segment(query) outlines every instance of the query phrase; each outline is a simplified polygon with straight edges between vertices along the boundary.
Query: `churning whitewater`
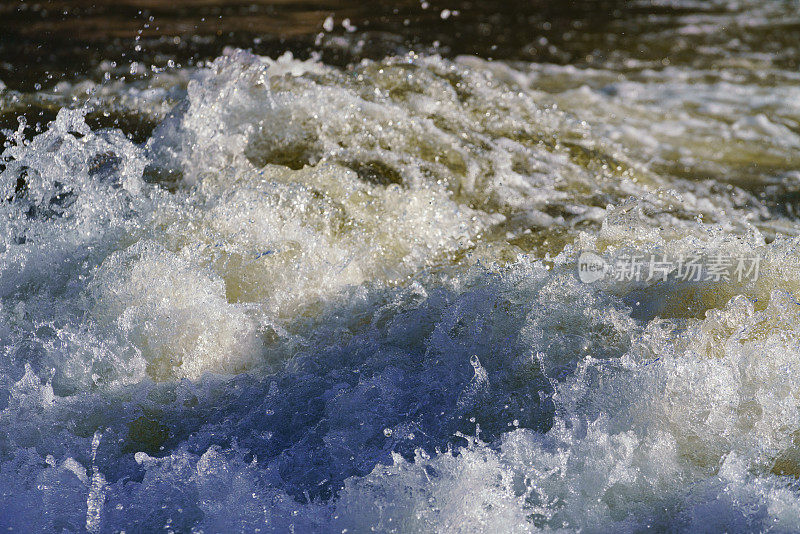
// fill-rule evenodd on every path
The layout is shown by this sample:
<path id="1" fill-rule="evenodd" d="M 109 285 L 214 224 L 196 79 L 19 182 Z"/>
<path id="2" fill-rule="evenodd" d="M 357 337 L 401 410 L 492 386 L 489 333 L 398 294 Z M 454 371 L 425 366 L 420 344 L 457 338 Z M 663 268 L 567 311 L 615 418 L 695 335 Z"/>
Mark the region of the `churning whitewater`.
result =
<path id="1" fill-rule="evenodd" d="M 729 70 L 711 71 L 702 61 L 655 68 L 649 64 L 588 68 L 411 53 L 337 67 L 319 59 L 270 58 L 231 48 L 214 61 L 128 81 L 62 83 L 32 94 L 0 87 L 0 109 L 13 110 L 33 101 L 58 110 L 56 119 L 33 133 L 23 120 L 2 153 L 0 191 L 0 528 L 22 532 L 281 532 L 800 531 L 800 224 L 791 202 L 800 178 L 800 75 L 758 55 L 742 53 Z M 579 277 L 578 257 L 588 250 L 612 266 L 623 255 L 755 259 L 759 270 L 744 278 L 606 277 L 588 284 Z M 117 128 L 90 128 L 86 115 L 112 105 L 158 124 L 144 143 L 135 142 Z M 687 36 L 709 31 L 696 19 L 683 26 Z"/>

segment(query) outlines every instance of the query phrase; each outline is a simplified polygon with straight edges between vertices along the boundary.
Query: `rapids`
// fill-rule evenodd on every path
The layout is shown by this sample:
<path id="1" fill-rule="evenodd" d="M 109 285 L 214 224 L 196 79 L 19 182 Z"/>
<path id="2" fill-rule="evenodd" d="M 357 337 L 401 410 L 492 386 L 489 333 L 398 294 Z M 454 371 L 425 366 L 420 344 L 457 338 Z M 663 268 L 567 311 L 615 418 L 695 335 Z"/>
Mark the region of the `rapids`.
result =
<path id="1" fill-rule="evenodd" d="M 768 29 L 799 24 L 795 2 L 763 1 L 676 16 L 668 28 L 674 62 L 662 63 L 659 36 L 640 36 L 640 55 L 612 54 L 589 65 L 409 51 L 337 65 L 316 54 L 300 59 L 289 52 L 269 57 L 234 47 L 208 62 L 143 72 L 141 65 L 103 62 L 95 79 L 65 79 L 36 90 L 0 85 L 0 111 L 7 117 L 32 108 L 52 111 L 54 120 L 10 129 L 0 162 L 0 528 L 22 532 L 278 532 L 799 531 L 800 522 L 800 227 L 797 201 L 800 158 L 800 83 L 797 42 L 775 50 L 759 39 Z M 611 266 L 627 255 L 750 259 L 759 265 L 749 276 L 686 281 L 676 275 L 583 282 L 576 265 L 587 250 Z M 133 134 L 122 125 L 98 125 L 102 113 L 152 125 Z"/>

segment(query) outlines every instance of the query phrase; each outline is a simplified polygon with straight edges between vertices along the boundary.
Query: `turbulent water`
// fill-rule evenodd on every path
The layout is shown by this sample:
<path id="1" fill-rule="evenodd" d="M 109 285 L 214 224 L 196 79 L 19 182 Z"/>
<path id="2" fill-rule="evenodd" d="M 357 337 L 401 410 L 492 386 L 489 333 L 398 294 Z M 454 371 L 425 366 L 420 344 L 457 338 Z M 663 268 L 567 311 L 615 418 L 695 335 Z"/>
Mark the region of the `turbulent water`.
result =
<path id="1" fill-rule="evenodd" d="M 63 80 L 30 90 L 0 86 L 0 112 L 15 117 L 30 109 L 52 110 L 55 120 L 8 130 L 0 176 L 0 528 L 22 532 L 272 532 L 799 531 L 800 514 L 800 95 L 797 2 L 766 1 L 671 3 L 676 13 L 639 20 L 648 30 L 632 38 L 616 33 L 615 52 L 591 61 L 489 60 L 470 55 L 405 52 L 336 66 L 321 58 L 264 57 L 233 47 L 206 64 L 148 70 L 141 64 L 102 62 L 91 78 Z M 613 265 L 623 255 L 755 258 L 758 275 L 688 281 L 673 270 L 666 276 L 581 282 L 576 260 L 587 250 Z M 103 117 L 132 117 L 151 128 L 102 127 Z M 344 36 L 337 46 L 360 46 Z"/>

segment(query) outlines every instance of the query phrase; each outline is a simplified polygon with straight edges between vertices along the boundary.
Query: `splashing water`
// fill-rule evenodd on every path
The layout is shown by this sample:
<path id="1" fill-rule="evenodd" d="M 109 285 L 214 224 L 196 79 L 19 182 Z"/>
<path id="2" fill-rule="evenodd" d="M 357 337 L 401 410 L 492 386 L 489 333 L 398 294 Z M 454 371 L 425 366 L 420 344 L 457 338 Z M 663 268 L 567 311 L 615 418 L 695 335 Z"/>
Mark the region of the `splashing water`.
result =
<path id="1" fill-rule="evenodd" d="M 0 175 L 0 527 L 11 531 L 128 532 L 378 532 L 687 531 L 794 531 L 800 529 L 800 402 L 795 377 L 800 371 L 800 229 L 796 214 L 800 80 L 786 64 L 792 57 L 757 52 L 722 38 L 719 20 L 744 24 L 739 13 L 683 17 L 673 35 L 705 43 L 695 57 L 657 68 L 650 60 L 613 57 L 594 68 L 411 53 L 337 66 L 286 54 L 274 59 L 233 48 L 205 66 L 184 67 L 150 78 L 108 82 L 97 90 L 91 107 L 113 100 L 156 124 L 141 143 L 117 129 L 90 127 L 91 106 L 66 105 L 77 86 L 64 81 L 54 93 L 19 93 L 0 85 L 0 108 L 7 113 L 24 100 L 57 102 L 57 118 L 39 133 L 9 132 Z M 583 250 L 612 263 L 622 254 L 758 258 L 758 277 L 696 281 L 661 279 L 579 281 L 575 263 Z M 765 1 L 743 34 L 751 37 L 786 13 Z"/>

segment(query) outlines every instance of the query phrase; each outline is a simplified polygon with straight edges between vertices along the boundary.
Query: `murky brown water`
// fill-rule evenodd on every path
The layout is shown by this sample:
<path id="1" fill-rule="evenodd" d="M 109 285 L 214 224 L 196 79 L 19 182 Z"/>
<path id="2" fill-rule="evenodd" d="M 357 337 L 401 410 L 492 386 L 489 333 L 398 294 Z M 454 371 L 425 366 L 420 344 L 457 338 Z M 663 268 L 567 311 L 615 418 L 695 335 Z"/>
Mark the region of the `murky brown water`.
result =
<path id="1" fill-rule="evenodd" d="M 535 0 L 436 2 L 419 1 L 375 2 L 344 0 L 231 2 L 182 0 L 174 2 L 129 0 L 120 2 L 4 2 L 0 8 L 0 77 L 9 87 L 22 88 L 87 74 L 102 60 L 134 60 L 163 66 L 170 59 L 182 64 L 215 58 L 225 46 L 245 47 L 262 54 L 290 50 L 304 57 L 312 50 L 323 50 L 327 62 L 347 63 L 361 57 L 377 58 L 411 49 L 437 52 L 444 55 L 473 54 L 483 57 L 589 65 L 642 59 L 667 65 L 731 60 L 721 49 L 733 46 L 741 53 L 773 54 L 772 60 L 788 68 L 797 65 L 798 23 L 790 18 L 782 29 L 747 19 L 747 8 L 716 2 L 684 4 L 656 3 L 625 0 L 582 0 L 559 2 Z M 675 32 L 687 24 L 708 24 L 723 23 L 712 31 Z M 334 30 L 319 38 L 326 17 L 333 17 Z M 352 26 L 348 32 L 341 24 L 347 18 Z M 788 2 L 782 9 L 792 10 Z"/>

